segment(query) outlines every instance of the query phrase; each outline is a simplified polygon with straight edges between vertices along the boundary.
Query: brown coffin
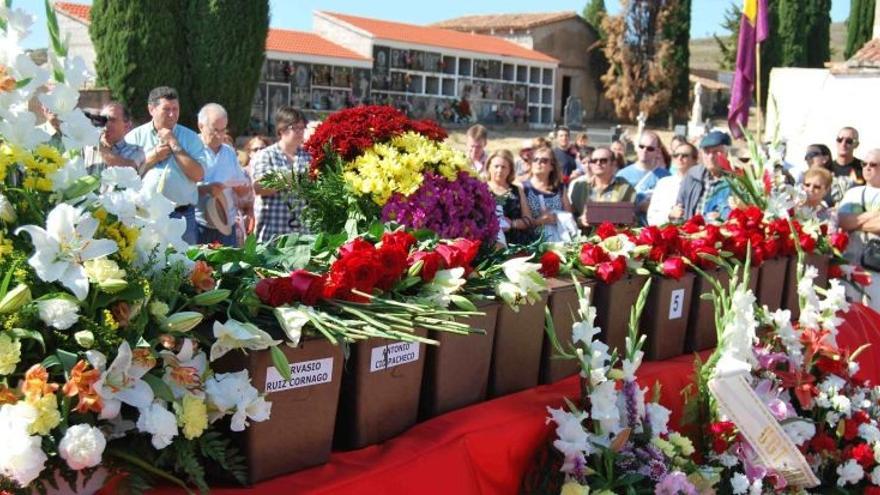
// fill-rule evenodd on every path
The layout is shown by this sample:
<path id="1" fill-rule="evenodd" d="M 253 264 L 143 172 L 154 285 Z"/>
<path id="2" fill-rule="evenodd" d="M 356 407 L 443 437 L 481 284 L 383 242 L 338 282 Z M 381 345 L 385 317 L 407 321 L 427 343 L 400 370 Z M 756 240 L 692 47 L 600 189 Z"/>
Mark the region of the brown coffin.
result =
<path id="1" fill-rule="evenodd" d="M 386 339 L 372 338 L 352 345 L 350 355 L 343 378 L 335 441 L 335 445 L 342 449 L 355 449 L 383 442 L 400 434 L 417 422 L 421 385 L 425 361 L 424 356 L 426 344 L 410 344 Z M 424 330 L 417 330 L 417 335 L 424 336 L 428 333 Z"/>
<path id="2" fill-rule="evenodd" d="M 614 224 L 632 225 L 635 224 L 635 204 L 631 202 L 597 202 L 587 201 L 583 209 L 587 212 L 587 221 L 589 225 L 599 225 L 606 222 Z"/>
<path id="3" fill-rule="evenodd" d="M 756 295 L 759 306 L 766 305 L 770 311 L 774 311 L 780 308 L 782 304 L 789 258 L 784 258 L 769 259 L 764 261 L 760 268 Z"/>
<path id="4" fill-rule="evenodd" d="M 663 277 L 653 277 L 651 287 L 640 322 L 640 330 L 647 336 L 645 352 L 646 359 L 650 361 L 664 360 L 683 354 L 688 324 L 695 277 L 694 273 L 687 273 L 679 280 Z"/>
<path id="5" fill-rule="evenodd" d="M 570 350 L 573 324 L 578 318 L 578 311 L 579 305 L 576 288 L 571 279 L 554 279 L 548 279 L 550 291 L 548 299 L 548 307 L 550 311 L 557 340 L 565 350 Z M 545 384 L 554 382 L 580 372 L 580 363 L 574 359 L 564 359 L 554 358 L 556 352 L 549 338 L 545 335 L 542 350 L 540 378 L 540 383 Z M 590 298 L 592 299 L 595 283 L 592 279 L 580 282 L 586 287 L 590 287 Z"/>
<path id="6" fill-rule="evenodd" d="M 486 334 L 460 335 L 437 331 L 430 331 L 430 337 L 440 342 L 440 346 L 426 346 L 425 366 L 420 404 L 420 418 L 426 419 L 485 400 L 498 312 L 500 305 L 497 301 L 477 306 L 486 315 L 469 317 L 461 321 L 473 327 L 484 330 Z"/>
<path id="7" fill-rule="evenodd" d="M 266 399 L 272 403 L 271 418 L 263 422 L 254 422 L 241 434 L 234 435 L 247 459 L 249 483 L 255 483 L 277 476 L 325 463 L 329 458 L 333 440 L 343 364 L 342 349 L 320 338 L 312 340 L 304 340 L 296 349 L 283 345 L 279 346 L 289 360 L 294 381 L 303 374 L 296 371 L 305 367 L 316 368 L 304 374 L 327 382 L 318 384 L 278 389 L 290 385 L 277 375 L 272 362 L 270 351 L 249 351 L 247 355 L 237 351 L 231 352 L 215 363 L 216 372 L 230 372 L 247 369 L 251 377 L 253 386 L 262 393 L 266 391 L 268 374 L 274 375 L 269 387 L 276 388 L 267 394 Z"/>
<path id="8" fill-rule="evenodd" d="M 597 280 L 594 301 L 597 311 L 597 326 L 602 329 L 602 339 L 609 347 L 609 353 L 618 348 L 619 355 L 625 351 L 625 339 L 627 335 L 630 311 L 637 301 L 640 292 L 647 278 L 643 276 L 629 276 L 609 285 Z"/>
<path id="9" fill-rule="evenodd" d="M 783 307 L 791 311 L 791 319 L 796 321 L 799 317 L 800 306 L 797 291 L 798 278 L 797 277 L 797 257 L 792 257 L 789 262 L 787 270 L 786 283 L 784 294 L 784 302 Z M 811 253 L 804 256 L 805 266 L 812 266 L 816 267 L 818 271 L 818 275 L 814 280 L 814 286 L 819 287 L 826 288 L 828 280 L 828 270 L 830 262 L 830 257 L 815 253 Z"/>
<path id="10" fill-rule="evenodd" d="M 713 293 L 713 284 L 701 276 L 696 276 L 694 283 L 693 296 L 685 343 L 685 352 L 694 352 L 714 348 L 717 344 L 717 334 L 715 324 L 714 305 L 713 301 L 701 299 L 700 295 Z M 729 273 L 721 267 L 705 272 L 726 289 L 729 284 Z"/>
<path id="11" fill-rule="evenodd" d="M 538 384 L 543 340 L 544 336 L 545 309 L 547 302 L 547 292 L 535 304 L 520 306 L 518 313 L 505 304 L 501 305 L 498 314 L 488 388 L 490 397 L 497 397 L 534 387 Z"/>

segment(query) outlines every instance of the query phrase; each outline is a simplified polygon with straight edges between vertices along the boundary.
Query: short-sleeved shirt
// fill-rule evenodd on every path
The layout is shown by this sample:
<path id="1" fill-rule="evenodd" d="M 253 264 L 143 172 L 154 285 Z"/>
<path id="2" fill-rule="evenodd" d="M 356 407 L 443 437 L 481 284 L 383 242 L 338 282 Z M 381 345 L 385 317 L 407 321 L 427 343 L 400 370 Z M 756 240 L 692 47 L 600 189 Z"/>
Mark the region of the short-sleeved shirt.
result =
<path id="1" fill-rule="evenodd" d="M 586 202 L 634 202 L 635 192 L 632 186 L 625 180 L 618 177 L 614 177 L 611 183 L 606 187 L 601 189 L 596 187 L 589 179 L 577 180 L 572 183 L 570 197 L 573 214 L 578 217 L 583 213 Z"/>
<path id="2" fill-rule="evenodd" d="M 136 169 L 139 173 L 145 161 L 145 155 L 141 147 L 127 142 L 123 139 L 111 146 L 111 152 L 125 159 L 133 161 L 136 165 Z M 84 162 L 90 174 L 100 176 L 103 170 L 108 167 L 105 163 L 98 147 L 94 146 L 89 146 L 83 149 Z"/>
<path id="3" fill-rule="evenodd" d="M 191 205 L 195 206 L 198 201 L 198 192 L 197 183 L 189 179 L 183 171 L 172 153 L 166 159 L 153 165 L 153 169 L 163 171 L 163 176 L 158 182 L 158 187 L 163 195 L 178 207 Z M 175 125 L 172 132 L 184 152 L 201 165 L 203 172 L 206 168 L 205 155 L 205 148 L 199 136 L 193 131 L 181 125 Z M 148 154 L 160 144 L 159 136 L 152 122 L 148 122 L 129 132 L 125 137 L 125 142 L 142 147 L 143 153 Z"/>
<path id="4" fill-rule="evenodd" d="M 662 178 L 669 176 L 670 172 L 666 169 L 662 167 L 656 167 L 652 170 L 646 170 L 633 163 L 617 172 L 617 176 L 627 181 L 635 189 L 636 195 L 635 201 L 638 203 L 650 197 L 658 181 Z"/>
<path id="5" fill-rule="evenodd" d="M 683 177 L 677 173 L 658 180 L 653 192 L 647 213 L 647 221 L 649 225 L 662 225 L 669 222 L 669 215 L 676 204 Z"/>
<path id="6" fill-rule="evenodd" d="M 209 147 L 205 146 L 205 154 L 207 166 L 202 184 L 221 183 L 225 185 L 223 193 L 226 199 L 227 209 L 226 213 L 228 219 L 234 219 L 236 215 L 236 196 L 232 188 L 247 185 L 249 181 L 237 158 L 236 152 L 227 144 L 222 144 L 216 153 Z M 200 224 L 206 226 L 208 225 L 205 215 L 205 208 L 209 195 L 201 194 L 199 200 L 198 206 L 196 210 L 196 221 Z"/>
<path id="7" fill-rule="evenodd" d="M 830 163 L 832 175 L 832 185 L 825 199 L 828 204 L 832 206 L 841 202 L 846 192 L 855 186 L 864 184 L 864 180 L 862 174 L 863 162 L 857 158 L 853 158 L 853 160 L 845 165 L 841 165 L 834 161 Z"/>
<path id="8" fill-rule="evenodd" d="M 844 195 L 840 203 L 838 210 L 838 215 L 853 214 L 859 214 L 867 212 L 880 211 L 880 189 L 866 185 L 850 188 Z M 850 241 L 845 256 L 851 263 L 859 264 L 861 262 L 860 258 L 866 242 L 872 238 L 876 238 L 876 235 L 863 232 L 854 232 L 850 237 Z"/>
<path id="9" fill-rule="evenodd" d="M 294 232 L 303 233 L 308 232 L 303 222 L 303 212 L 306 205 L 302 200 L 286 192 L 280 192 L 271 196 L 258 196 L 255 203 L 256 221 L 256 233 L 258 241 L 265 242 L 277 236 Z M 271 171 L 292 171 L 296 174 L 307 173 L 310 160 L 308 153 L 301 147 L 297 149 L 295 159 L 291 160 L 277 143 L 262 150 L 254 157 L 253 173 L 253 179 L 255 183 Z"/>

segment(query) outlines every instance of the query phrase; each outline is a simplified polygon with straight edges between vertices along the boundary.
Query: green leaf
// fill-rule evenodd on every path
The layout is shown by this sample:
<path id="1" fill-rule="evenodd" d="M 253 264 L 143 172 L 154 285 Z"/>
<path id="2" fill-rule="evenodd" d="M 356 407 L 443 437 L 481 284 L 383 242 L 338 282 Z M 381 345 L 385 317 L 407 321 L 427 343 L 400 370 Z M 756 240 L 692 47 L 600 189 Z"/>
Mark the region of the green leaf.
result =
<path id="1" fill-rule="evenodd" d="M 160 378 L 150 373 L 148 373 L 143 376 L 143 380 L 150 386 L 156 396 L 170 403 L 174 403 L 174 396 L 170 387 Z"/>
<path id="2" fill-rule="evenodd" d="M 42 334 L 38 331 L 20 328 L 13 328 L 11 332 L 15 337 L 21 340 L 28 339 L 37 341 L 40 345 L 44 354 L 46 351 L 45 340 L 44 339 Z"/>
<path id="3" fill-rule="evenodd" d="M 75 365 L 78 360 L 78 354 L 69 352 L 62 349 L 56 350 L 56 355 L 59 361 L 62 365 L 64 369 L 65 373 L 69 373 L 70 371 Z"/>
<path id="4" fill-rule="evenodd" d="M 44 368 L 49 369 L 56 366 L 61 366 L 62 363 L 56 355 L 49 355 L 40 363 Z"/>
<path id="5" fill-rule="evenodd" d="M 9 268 L 5 274 L 3 278 L 2 283 L 0 283 L 0 299 L 6 296 L 13 274 L 19 263 L 19 261 L 15 261 Z"/>
<path id="6" fill-rule="evenodd" d="M 290 365 L 288 359 L 280 349 L 276 346 L 271 346 L 270 349 L 273 364 L 281 376 L 286 380 L 290 380 L 291 378 Z"/>

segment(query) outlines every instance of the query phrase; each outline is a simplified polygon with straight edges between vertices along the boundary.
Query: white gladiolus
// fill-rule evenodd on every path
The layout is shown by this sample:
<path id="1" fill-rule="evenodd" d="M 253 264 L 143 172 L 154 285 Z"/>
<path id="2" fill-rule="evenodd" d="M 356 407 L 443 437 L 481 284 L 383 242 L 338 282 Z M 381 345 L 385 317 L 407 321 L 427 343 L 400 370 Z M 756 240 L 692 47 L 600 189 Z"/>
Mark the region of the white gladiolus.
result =
<path id="1" fill-rule="evenodd" d="M 581 423 L 588 418 L 588 413 L 581 411 L 576 414 L 567 412 L 562 409 L 555 409 L 548 407 L 547 411 L 551 414 L 547 419 L 547 424 L 551 421 L 555 422 L 557 426 L 555 431 L 557 438 L 553 443 L 554 447 L 564 455 L 564 461 L 560 471 L 571 472 L 578 466 L 582 466 L 586 464 L 585 458 L 593 453 L 594 448 L 590 441 L 589 435 Z"/>
<path id="2" fill-rule="evenodd" d="M 234 431 L 242 431 L 246 428 L 248 419 L 259 422 L 269 419 L 271 411 L 271 403 L 267 402 L 251 384 L 247 370 L 233 373 L 216 374 L 207 380 L 205 387 L 209 408 L 209 420 L 212 422 L 228 414 L 233 414 L 230 429 Z"/>
<path id="3" fill-rule="evenodd" d="M 79 424 L 69 427 L 58 447 L 59 454 L 73 471 L 98 466 L 101 462 L 103 453 L 106 446 L 106 440 L 101 430 L 96 427 L 86 424 Z"/>

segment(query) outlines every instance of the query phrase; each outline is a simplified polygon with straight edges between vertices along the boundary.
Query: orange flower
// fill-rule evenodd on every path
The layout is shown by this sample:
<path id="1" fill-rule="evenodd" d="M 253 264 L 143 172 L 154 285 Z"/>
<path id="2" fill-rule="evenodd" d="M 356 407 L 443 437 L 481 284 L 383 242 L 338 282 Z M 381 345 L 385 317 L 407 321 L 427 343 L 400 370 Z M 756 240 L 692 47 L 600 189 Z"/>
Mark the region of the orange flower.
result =
<path id="1" fill-rule="evenodd" d="M 74 411 L 81 413 L 85 413 L 89 412 L 100 413 L 103 407 L 101 398 L 94 389 L 93 385 L 100 377 L 100 372 L 96 369 L 86 370 L 88 363 L 81 359 L 71 370 L 69 380 L 64 386 L 62 390 L 65 396 L 72 397 L 79 395 L 79 399 Z"/>
<path id="2" fill-rule="evenodd" d="M 215 285 L 215 281 L 212 276 L 213 272 L 212 268 L 205 261 L 197 261 L 190 275 L 190 282 L 198 293 L 214 289 Z"/>
<path id="3" fill-rule="evenodd" d="M 3 385 L 0 385 L 0 405 L 7 404 L 15 404 L 18 400 L 18 398 L 13 390 Z"/>
<path id="4" fill-rule="evenodd" d="M 6 67 L 1 65 L 0 66 L 0 92 L 9 92 L 14 90 L 17 83 L 15 79 L 9 75 Z"/>
<path id="5" fill-rule="evenodd" d="M 40 398 L 44 395 L 53 393 L 58 389 L 58 385 L 53 383 L 48 382 L 49 375 L 47 370 L 40 364 L 35 364 L 26 372 L 22 386 L 22 391 L 28 401 Z"/>

